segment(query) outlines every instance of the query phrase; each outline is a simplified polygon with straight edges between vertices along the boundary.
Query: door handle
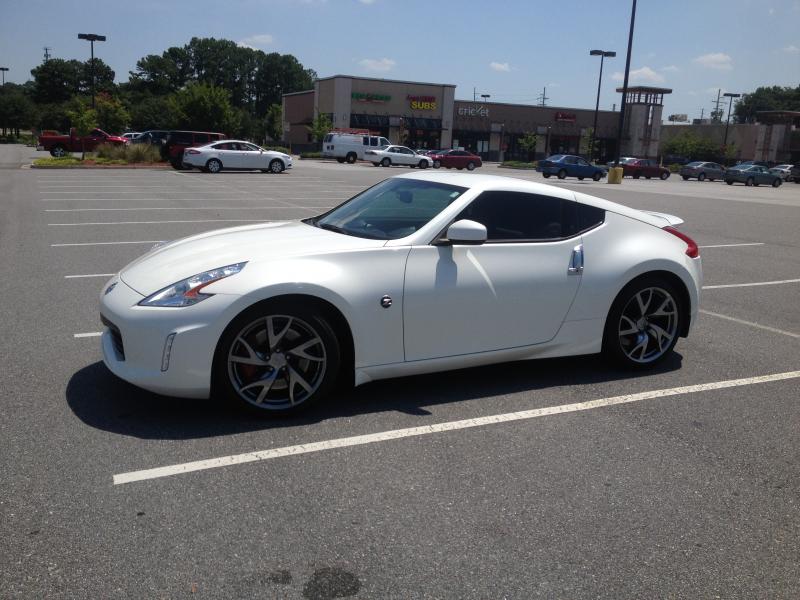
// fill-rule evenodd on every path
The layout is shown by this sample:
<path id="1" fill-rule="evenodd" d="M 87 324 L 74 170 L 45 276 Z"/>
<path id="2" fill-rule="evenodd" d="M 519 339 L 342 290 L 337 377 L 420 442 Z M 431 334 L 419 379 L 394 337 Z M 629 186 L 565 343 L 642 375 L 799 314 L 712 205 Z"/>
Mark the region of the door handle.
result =
<path id="1" fill-rule="evenodd" d="M 573 248 L 571 255 L 568 271 L 569 274 L 574 275 L 582 274 L 584 264 L 583 249 L 583 245 L 579 244 Z"/>

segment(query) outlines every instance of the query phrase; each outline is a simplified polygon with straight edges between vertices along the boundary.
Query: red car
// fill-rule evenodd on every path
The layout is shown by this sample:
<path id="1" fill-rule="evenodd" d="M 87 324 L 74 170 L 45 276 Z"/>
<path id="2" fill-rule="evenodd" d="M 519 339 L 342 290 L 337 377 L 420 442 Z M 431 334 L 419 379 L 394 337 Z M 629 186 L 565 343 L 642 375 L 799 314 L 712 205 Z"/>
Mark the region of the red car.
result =
<path id="1" fill-rule="evenodd" d="M 632 159 L 620 165 L 623 167 L 623 176 L 630 176 L 635 179 L 642 177 L 649 179 L 655 176 L 665 181 L 670 175 L 670 171 L 665 167 L 660 166 L 656 160 L 650 159 Z"/>
<path id="2" fill-rule="evenodd" d="M 184 131 L 170 131 L 165 140 L 161 148 L 162 157 L 169 162 L 176 169 L 183 169 L 182 159 L 184 151 L 188 148 L 200 146 L 226 139 L 226 135 L 222 133 L 212 132 Z"/>
<path id="3" fill-rule="evenodd" d="M 75 128 L 71 128 L 68 135 L 61 135 L 57 134 L 53 135 L 49 132 L 40 136 L 38 140 L 37 150 L 44 150 L 49 151 L 52 156 L 57 157 L 65 156 L 71 152 L 87 152 L 95 150 L 98 145 L 106 143 L 108 144 L 119 145 L 127 144 L 128 140 L 118 136 L 112 136 L 99 129 L 92 130 L 89 135 L 82 138 L 76 135 Z"/>
<path id="4" fill-rule="evenodd" d="M 463 150 L 442 150 L 435 153 L 429 153 L 428 155 L 433 161 L 433 168 L 447 167 L 448 169 L 455 168 L 460 170 L 465 168 L 471 171 L 478 167 L 482 167 L 482 162 L 479 156 Z"/>

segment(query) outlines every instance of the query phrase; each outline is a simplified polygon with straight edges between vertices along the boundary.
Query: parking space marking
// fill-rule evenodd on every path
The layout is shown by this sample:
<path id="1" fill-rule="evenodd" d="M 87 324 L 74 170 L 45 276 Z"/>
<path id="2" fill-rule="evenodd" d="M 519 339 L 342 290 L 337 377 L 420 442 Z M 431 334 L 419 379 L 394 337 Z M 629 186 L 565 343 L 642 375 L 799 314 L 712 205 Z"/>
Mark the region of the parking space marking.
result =
<path id="1" fill-rule="evenodd" d="M 759 324 L 754 322 L 748 321 L 702 309 L 699 309 L 700 313 L 712 316 L 737 323 L 749 326 L 770 332 L 785 335 L 793 338 L 800 339 L 800 334 L 795 333 Z"/>
<path id="2" fill-rule="evenodd" d="M 89 226 L 112 225 L 133 225 L 156 224 L 174 224 L 197 223 L 232 222 L 271 222 L 261 219 L 206 219 L 202 220 L 175 220 L 153 221 L 134 221 L 112 222 L 92 222 L 70 223 L 48 223 L 48 226 Z"/>
<path id="3" fill-rule="evenodd" d="M 747 246 L 761 246 L 766 245 L 763 243 L 737 243 L 733 244 L 727 244 L 707 245 L 703 245 L 697 246 L 702 249 L 713 248 L 740 247 Z"/>
<path id="4" fill-rule="evenodd" d="M 796 283 L 800 282 L 800 279 L 790 279 L 784 280 L 758 282 L 746 283 L 703 286 L 702 290 L 729 288 L 748 287 L 763 286 Z"/>
<path id="5" fill-rule="evenodd" d="M 165 240 L 151 240 L 149 241 L 126 241 L 104 242 L 69 243 L 53 244 L 49 245 L 52 247 L 60 247 L 83 246 L 92 246 L 115 245 L 140 244 L 154 244 L 161 243 Z"/>
<path id="6" fill-rule="evenodd" d="M 103 273 L 101 274 L 96 274 L 74 275 L 65 275 L 64 278 L 67 279 L 94 278 L 101 277 L 110 277 L 116 275 L 113 273 Z"/>
<path id="7" fill-rule="evenodd" d="M 88 332 L 84 333 L 80 333 L 74 334 L 74 338 L 83 338 L 100 337 L 102 334 L 102 332 Z"/>
<path id="8" fill-rule="evenodd" d="M 117 485 L 172 476 L 192 472 L 278 458 L 355 446 L 496 424 L 527 420 L 546 416 L 576 412 L 674 396 L 792 379 L 800 377 L 800 371 L 790 371 L 776 374 L 656 390 L 583 402 L 494 415 L 476 418 L 394 430 L 296 445 L 165 466 L 113 475 L 113 484 Z"/>

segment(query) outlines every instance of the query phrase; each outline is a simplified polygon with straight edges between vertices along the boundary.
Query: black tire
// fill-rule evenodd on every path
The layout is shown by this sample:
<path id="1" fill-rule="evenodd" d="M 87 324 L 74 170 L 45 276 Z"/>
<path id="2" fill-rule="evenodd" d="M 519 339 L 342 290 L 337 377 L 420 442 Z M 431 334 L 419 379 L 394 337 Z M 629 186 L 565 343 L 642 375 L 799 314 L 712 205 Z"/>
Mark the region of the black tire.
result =
<path id="1" fill-rule="evenodd" d="M 703 181 L 707 178 L 706 177 L 705 173 L 700 173 L 698 176 L 698 181 Z"/>
<path id="2" fill-rule="evenodd" d="M 437 169 L 441 167 L 441 161 L 439 160 L 434 160 L 433 163 L 433 168 Z"/>
<path id="3" fill-rule="evenodd" d="M 689 178 L 689 176 L 683 175 L 681 176 L 684 181 L 688 180 Z"/>
<path id="4" fill-rule="evenodd" d="M 592 177 L 593 181 L 598 182 L 602 178 L 602 174 L 599 172 L 595 172 Z"/>
<path id="5" fill-rule="evenodd" d="M 543 173 L 543 177 L 546 178 L 550 178 L 551 174 L 547 173 Z"/>
<path id="6" fill-rule="evenodd" d="M 424 169 L 428 168 L 428 162 L 424 160 L 420 160 L 420 161 L 418 164 L 418 165 L 420 169 Z"/>
<path id="7" fill-rule="evenodd" d="M 584 177 L 582 176 L 578 176 L 578 180 L 581 181 L 585 180 L 584 179 Z"/>
<path id="8" fill-rule="evenodd" d="M 754 178 L 750 177 L 752 178 L 748 178 L 745 183 L 746 186 L 751 187 L 755 185 L 755 181 Z"/>
<path id="9" fill-rule="evenodd" d="M 725 180 L 725 183 L 728 185 L 733 185 L 734 182 L 731 180 Z"/>
<path id="10" fill-rule="evenodd" d="M 291 415 L 304 410 L 323 399 L 335 385 L 341 363 L 341 351 L 334 329 L 324 314 L 311 304 L 277 300 L 261 302 L 246 310 L 234 319 L 225 330 L 218 344 L 213 367 L 212 384 L 214 395 L 258 415 L 267 417 Z M 269 337 L 266 331 L 267 323 L 272 323 L 277 340 L 274 348 L 270 346 Z M 230 359 L 243 358 L 249 360 L 250 364 Z M 259 382 L 270 383 L 265 392 L 266 385 L 253 385 Z M 291 352 L 300 349 L 297 355 Z M 301 347 L 310 342 L 311 346 Z M 299 383 L 298 376 L 305 384 Z"/>
<path id="11" fill-rule="evenodd" d="M 171 160 L 170 163 L 173 169 L 178 170 L 183 170 L 183 167 L 182 162 L 175 160 Z"/>
<path id="12" fill-rule="evenodd" d="M 386 157 L 382 159 L 380 164 L 384 167 L 390 167 L 391 165 L 391 160 L 387 157 Z"/>
<path id="13" fill-rule="evenodd" d="M 800 184 L 800 177 L 795 177 L 794 179 L 794 183 L 796 184 Z"/>
<path id="14" fill-rule="evenodd" d="M 343 157 L 337 157 L 336 159 L 338 163 L 343 164 L 345 163 L 345 158 Z"/>
<path id="15" fill-rule="evenodd" d="M 558 171 L 557 175 L 558 179 L 565 179 L 567 175 L 566 171 L 563 169 L 562 169 Z"/>
<path id="16" fill-rule="evenodd" d="M 663 181 L 669 178 L 670 174 L 669 172 L 662 172 L 660 175 L 660 179 Z"/>
<path id="17" fill-rule="evenodd" d="M 651 180 L 651 176 L 645 176 L 645 178 L 649 180 L 650 178 Z"/>
<path id="18" fill-rule="evenodd" d="M 773 180 L 772 187 L 776 188 L 781 186 L 782 184 L 782 179 L 778 178 L 777 177 L 774 181 Z"/>
<path id="19" fill-rule="evenodd" d="M 56 145 L 51 148 L 50 152 L 51 156 L 59 158 L 60 157 L 67 156 L 67 152 L 65 147 L 61 145 Z"/>
<path id="20" fill-rule="evenodd" d="M 641 369 L 653 366 L 668 356 L 674 347 L 682 329 L 685 312 L 680 295 L 675 287 L 668 281 L 654 275 L 645 275 L 634 280 L 624 287 L 617 296 L 609 312 L 604 331 L 603 342 L 603 352 L 606 358 L 619 365 L 631 369 Z M 636 298 L 639 293 L 647 300 L 644 315 Z M 642 350 L 638 359 L 634 356 L 640 346 Z M 651 314 L 656 312 L 669 313 L 668 315 Z M 663 335 L 657 331 L 656 327 L 664 333 L 670 335 Z"/>
<path id="21" fill-rule="evenodd" d="M 632 176 L 633 179 L 638 179 L 640 178 L 640 174 L 638 173 L 634 173 Z"/>
<path id="22" fill-rule="evenodd" d="M 206 167 L 207 171 L 211 173 L 217 173 L 222 170 L 223 166 L 220 160 L 214 158 L 207 160 Z"/>
<path id="23" fill-rule="evenodd" d="M 285 168 L 284 163 L 279 159 L 273 159 L 269 164 L 269 171 L 273 174 L 279 174 L 283 172 Z"/>
<path id="24" fill-rule="evenodd" d="M 348 164 L 354 164 L 358 158 L 356 153 L 352 152 L 351 152 L 346 155 L 345 159 Z"/>
<path id="25" fill-rule="evenodd" d="M 467 170 L 472 171 L 476 168 L 476 166 L 474 162 L 470 161 L 469 163 L 468 161 L 467 167 L 466 165 Z"/>
<path id="26" fill-rule="evenodd" d="M 378 167 L 382 165 L 378 162 L 372 162 L 373 166 Z"/>

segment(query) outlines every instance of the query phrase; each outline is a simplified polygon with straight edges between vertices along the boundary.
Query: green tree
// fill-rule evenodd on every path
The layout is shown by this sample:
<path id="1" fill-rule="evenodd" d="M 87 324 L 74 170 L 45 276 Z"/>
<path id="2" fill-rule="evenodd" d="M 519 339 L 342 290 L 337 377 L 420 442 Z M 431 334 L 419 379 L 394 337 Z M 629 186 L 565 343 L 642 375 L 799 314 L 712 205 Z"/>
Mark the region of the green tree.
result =
<path id="1" fill-rule="evenodd" d="M 12 84 L 7 84 L 4 88 L 0 89 L 0 126 L 2 129 L 2 134 L 6 135 L 8 129 L 18 137 L 20 133 L 20 129 L 24 128 L 28 128 L 34 125 L 36 117 L 36 108 L 32 101 L 23 93 L 21 86 L 15 86 Z"/>
<path id="2" fill-rule="evenodd" d="M 123 105 L 121 101 L 103 92 L 96 97 L 95 108 L 98 127 L 109 133 L 122 133 L 130 120 L 130 115 Z"/>
<path id="3" fill-rule="evenodd" d="M 332 128 L 332 122 L 329 116 L 324 113 L 319 113 L 313 120 L 311 126 L 306 126 L 316 142 L 321 142 L 324 137 Z"/>
<path id="4" fill-rule="evenodd" d="M 283 136 L 282 104 L 275 104 L 271 105 L 267 111 L 265 119 L 265 133 L 273 141 L 278 142 L 282 140 Z"/>
<path id="5" fill-rule="evenodd" d="M 694 160 L 718 160 L 722 154 L 722 149 L 715 144 L 711 139 L 702 137 L 691 131 L 686 130 L 680 133 L 666 142 L 662 146 L 662 153 L 666 155 L 671 155 L 682 156 Z"/>
<path id="6" fill-rule="evenodd" d="M 97 127 L 97 116 L 95 110 L 91 109 L 83 102 L 76 99 L 72 104 L 67 113 L 70 119 L 71 125 L 75 130 L 76 135 L 80 137 L 81 141 L 82 160 L 85 159 L 85 150 L 83 140 L 93 129 Z"/>
<path id="7" fill-rule="evenodd" d="M 83 66 L 81 62 L 76 60 L 67 60 L 54 58 L 42 63 L 30 71 L 33 78 L 33 97 L 34 101 L 41 104 L 66 102 L 81 92 Z"/>
<path id="8" fill-rule="evenodd" d="M 177 120 L 172 110 L 172 105 L 168 96 L 154 96 L 148 94 L 141 96 L 136 102 L 129 102 L 130 125 L 134 131 L 143 131 L 151 129 L 172 129 L 178 127 Z"/>
<path id="9" fill-rule="evenodd" d="M 238 113 L 234 111 L 229 99 L 229 93 L 224 89 L 203 83 L 193 83 L 168 98 L 168 105 L 175 118 L 177 127 L 184 129 L 219 132 L 227 134 L 237 132 L 240 126 L 240 121 Z"/>
<path id="10" fill-rule="evenodd" d="M 518 144 L 521 149 L 525 151 L 527 155 L 527 159 L 530 160 L 531 154 L 535 153 L 538 141 L 538 137 L 536 133 L 531 132 L 527 132 L 518 139 Z"/>
<path id="11" fill-rule="evenodd" d="M 590 127 L 585 129 L 580 138 L 579 145 L 579 153 L 587 158 L 591 161 L 596 153 L 598 140 L 594 139 L 594 129 Z"/>
<path id="12" fill-rule="evenodd" d="M 777 110 L 800 111 L 800 84 L 796 88 L 779 86 L 759 87 L 753 92 L 745 95 L 737 101 L 734 107 L 735 123 L 755 123 L 759 111 Z"/>

